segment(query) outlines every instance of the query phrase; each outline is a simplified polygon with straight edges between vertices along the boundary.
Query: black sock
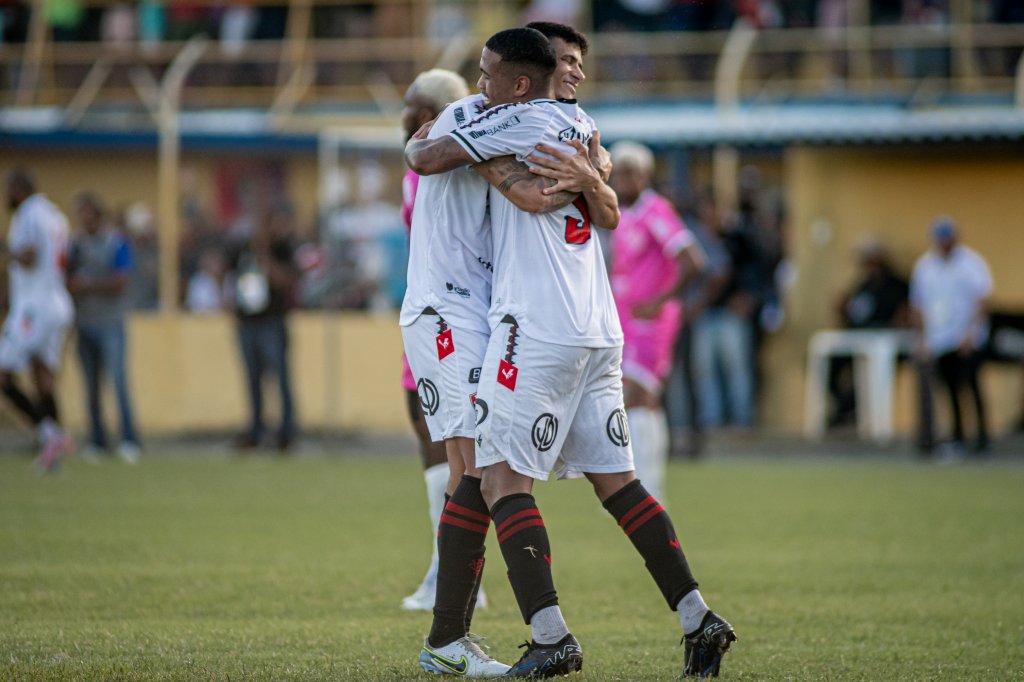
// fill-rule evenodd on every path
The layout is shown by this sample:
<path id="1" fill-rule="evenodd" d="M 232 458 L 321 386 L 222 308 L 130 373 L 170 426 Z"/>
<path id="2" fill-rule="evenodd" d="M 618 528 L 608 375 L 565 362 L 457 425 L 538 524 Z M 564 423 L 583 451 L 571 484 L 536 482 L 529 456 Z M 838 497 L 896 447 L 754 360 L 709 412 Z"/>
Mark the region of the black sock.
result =
<path id="1" fill-rule="evenodd" d="M 467 605 L 476 588 L 483 565 L 484 545 L 490 521 L 480 490 L 480 479 L 468 476 L 464 476 L 445 506 L 438 530 L 439 563 L 433 623 L 427 642 L 433 647 L 445 646 L 467 634 Z"/>
<path id="2" fill-rule="evenodd" d="M 533 496 L 528 494 L 514 494 L 498 500 L 491 510 L 500 547 L 508 569 L 508 576 L 524 620 L 528 625 L 533 615 L 542 608 L 557 605 L 558 601 L 551 570 L 551 549 L 545 526 Z"/>
<path id="3" fill-rule="evenodd" d="M 3 392 L 13 405 L 30 420 L 33 425 L 39 424 L 42 420 L 39 411 L 29 398 L 24 394 L 13 380 L 3 387 Z"/>
<path id="4" fill-rule="evenodd" d="M 39 401 L 38 412 L 40 419 L 50 418 L 55 422 L 59 423 L 57 407 L 53 393 L 45 393 L 40 395 Z"/>
<path id="5" fill-rule="evenodd" d="M 605 500 L 603 505 L 612 514 L 643 558 L 650 573 L 673 612 L 682 597 L 698 586 L 690 570 L 670 518 L 663 508 L 643 487 L 639 480 L 634 480 Z"/>

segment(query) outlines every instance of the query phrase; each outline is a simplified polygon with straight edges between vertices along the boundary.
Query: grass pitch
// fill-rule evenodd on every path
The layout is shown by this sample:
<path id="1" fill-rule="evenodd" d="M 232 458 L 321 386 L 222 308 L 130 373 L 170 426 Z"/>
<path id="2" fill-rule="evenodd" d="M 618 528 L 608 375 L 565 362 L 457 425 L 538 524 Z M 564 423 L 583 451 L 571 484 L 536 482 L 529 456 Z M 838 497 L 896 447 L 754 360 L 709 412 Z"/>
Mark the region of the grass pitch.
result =
<path id="1" fill-rule="evenodd" d="M 139 467 L 70 461 L 58 476 L 40 478 L 22 457 L 0 457 L 0 678 L 20 680 L 425 680 L 414 660 L 431 617 L 398 610 L 399 601 L 417 586 L 428 561 L 431 541 L 420 469 L 414 455 L 262 457 L 236 459 L 213 451 L 149 457 Z M 721 458 L 700 464 L 672 463 L 667 503 L 708 603 L 734 624 L 740 639 L 723 665 L 723 679 L 794 680 L 1024 680 L 1024 468 L 1018 463 L 944 468 L 878 460 L 778 461 Z M 554 570 L 564 612 L 586 654 L 581 680 L 671 680 L 681 669 L 678 620 L 666 607 L 631 546 L 582 481 L 539 484 L 537 494 L 554 546 Z M 495 657 L 511 663 L 529 630 L 521 621 L 491 532 L 485 583 L 492 605 L 475 619 L 474 631 L 487 635 Z"/>

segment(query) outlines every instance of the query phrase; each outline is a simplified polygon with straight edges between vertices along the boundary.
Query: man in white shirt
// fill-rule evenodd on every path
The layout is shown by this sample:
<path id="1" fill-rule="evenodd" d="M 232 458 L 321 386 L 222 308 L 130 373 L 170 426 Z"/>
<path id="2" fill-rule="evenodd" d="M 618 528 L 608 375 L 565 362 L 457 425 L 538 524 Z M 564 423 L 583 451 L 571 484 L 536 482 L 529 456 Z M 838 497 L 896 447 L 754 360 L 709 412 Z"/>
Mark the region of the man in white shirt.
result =
<path id="1" fill-rule="evenodd" d="M 950 454 L 957 457 L 965 442 L 959 395 L 964 388 L 969 388 L 972 395 L 977 427 L 974 449 L 981 453 L 989 448 L 984 401 L 978 378 L 983 346 L 988 336 L 988 306 L 993 284 L 989 266 L 978 253 L 960 243 L 957 226 L 950 218 L 941 217 L 933 221 L 931 229 L 933 247 L 918 260 L 913 270 L 910 285 L 910 300 L 916 325 L 920 333 L 920 351 L 925 362 L 925 383 L 932 371 L 936 372 L 948 390 L 953 421 Z M 927 452 L 933 447 L 933 430 L 930 406 L 923 404 L 920 447 Z M 930 390 L 923 392 L 922 401 L 931 402 Z"/>
<path id="2" fill-rule="evenodd" d="M 54 377 L 59 367 L 66 332 L 73 319 L 73 303 L 65 285 L 65 270 L 69 235 L 68 222 L 62 212 L 37 189 L 34 180 L 27 170 L 16 168 L 9 173 L 6 185 L 7 201 L 12 214 L 6 249 L 0 249 L 0 262 L 6 262 L 9 279 L 10 306 L 6 320 L 0 333 L 0 389 L 13 405 L 34 424 L 42 450 L 34 463 L 41 473 L 51 472 L 58 466 L 60 458 L 73 452 L 73 442 L 60 426 L 54 391 Z M 31 400 L 18 386 L 16 375 L 31 369 L 38 395 L 37 401 Z"/>
<path id="3" fill-rule="evenodd" d="M 559 477 L 585 475 L 608 510 L 631 539 L 672 609 L 678 612 L 686 639 L 686 675 L 717 674 L 721 657 L 735 638 L 732 627 L 704 605 L 666 512 L 634 477 L 627 422 L 623 408 L 621 369 L 622 334 L 598 241 L 591 236 L 594 225 L 615 229 L 619 216 L 615 194 L 595 173 L 579 185 L 580 195 L 571 205 L 546 213 L 523 213 L 492 189 L 491 218 L 494 241 L 494 281 L 488 318 L 491 335 L 480 376 L 477 463 L 483 470 L 483 489 L 520 610 L 534 637 L 507 677 L 547 677 L 579 671 L 583 653 L 561 615 L 551 572 L 551 550 L 543 520 L 531 492 L 534 479 L 544 480 L 553 469 Z M 527 35 L 514 28 L 491 37 L 482 53 L 480 88 L 490 98 L 516 103 L 497 107 L 433 140 L 412 140 L 405 156 L 420 173 L 439 172 L 506 154 L 543 166 L 540 154 L 559 158 L 586 156 L 594 138 L 591 123 L 575 103 L 548 100 L 549 91 L 523 63 Z M 563 190 L 562 182 L 545 191 Z"/>

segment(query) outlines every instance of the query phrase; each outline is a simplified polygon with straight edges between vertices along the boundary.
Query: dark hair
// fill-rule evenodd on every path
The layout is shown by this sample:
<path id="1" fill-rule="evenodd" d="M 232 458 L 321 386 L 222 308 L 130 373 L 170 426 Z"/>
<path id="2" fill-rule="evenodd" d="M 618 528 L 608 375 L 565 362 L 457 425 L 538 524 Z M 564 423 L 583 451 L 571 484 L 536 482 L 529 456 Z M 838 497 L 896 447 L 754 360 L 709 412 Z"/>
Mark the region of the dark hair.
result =
<path id="1" fill-rule="evenodd" d="M 491 36 L 485 44 L 486 48 L 500 57 L 503 63 L 511 64 L 523 70 L 533 83 L 538 84 L 550 78 L 557 65 L 557 56 L 548 39 L 539 31 L 529 28 L 514 28 L 501 31 Z"/>
<path id="2" fill-rule="evenodd" d="M 545 21 L 535 21 L 527 24 L 526 27 L 537 30 L 548 38 L 559 38 L 570 44 L 574 44 L 580 47 L 581 55 L 586 55 L 589 48 L 589 43 L 585 35 L 570 26 L 560 23 Z"/>

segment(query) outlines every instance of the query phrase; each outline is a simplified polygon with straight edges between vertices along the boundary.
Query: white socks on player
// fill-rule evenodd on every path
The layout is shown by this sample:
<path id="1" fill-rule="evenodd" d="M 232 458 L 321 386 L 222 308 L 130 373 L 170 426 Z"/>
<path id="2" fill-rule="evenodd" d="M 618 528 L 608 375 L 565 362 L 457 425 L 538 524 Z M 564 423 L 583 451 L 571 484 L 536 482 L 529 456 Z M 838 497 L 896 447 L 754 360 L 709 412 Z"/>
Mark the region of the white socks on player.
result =
<path id="1" fill-rule="evenodd" d="M 677 605 L 677 609 L 684 634 L 690 634 L 697 630 L 700 626 L 709 609 L 703 600 L 699 590 L 695 589 L 685 595 Z"/>
<path id="2" fill-rule="evenodd" d="M 633 407 L 626 410 L 637 478 L 641 480 L 645 489 L 665 507 L 664 484 L 669 445 L 669 430 L 664 410 L 641 407 Z"/>
<path id="3" fill-rule="evenodd" d="M 533 640 L 539 644 L 555 644 L 568 634 L 569 630 L 558 605 L 554 605 L 540 610 L 533 615 L 530 621 Z"/>
<path id="4" fill-rule="evenodd" d="M 430 567 L 424 582 L 435 582 L 438 568 L 438 550 L 436 536 L 445 503 L 445 495 L 449 478 L 449 467 L 447 462 L 435 465 L 424 470 L 424 477 L 427 490 L 429 513 L 430 514 L 433 542 L 432 541 L 433 550 Z"/>

